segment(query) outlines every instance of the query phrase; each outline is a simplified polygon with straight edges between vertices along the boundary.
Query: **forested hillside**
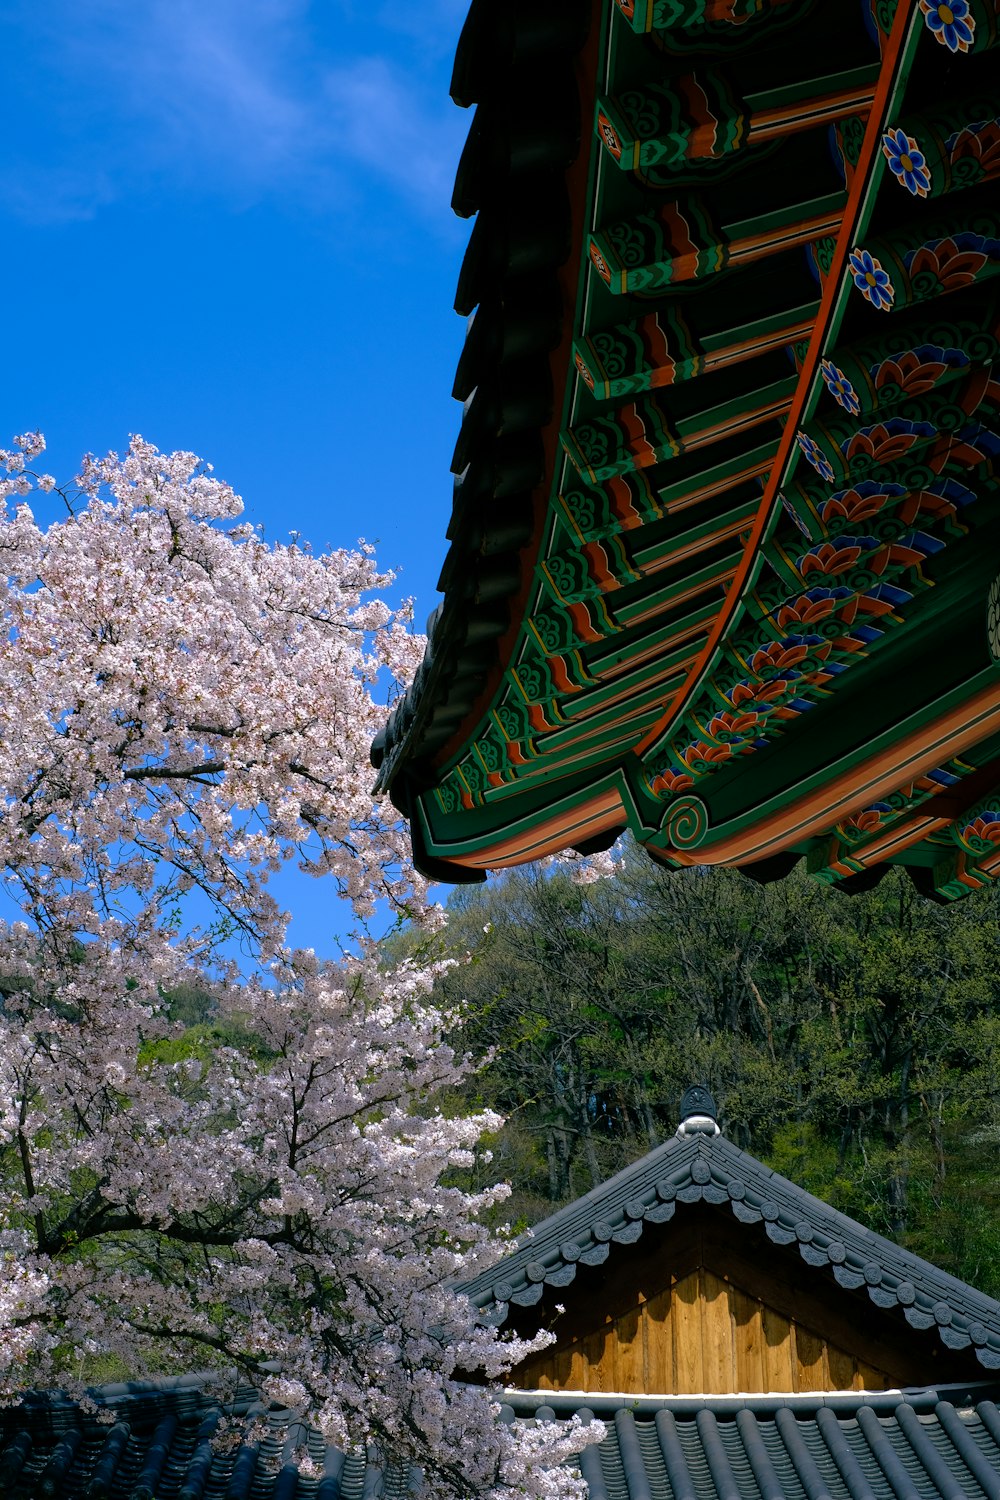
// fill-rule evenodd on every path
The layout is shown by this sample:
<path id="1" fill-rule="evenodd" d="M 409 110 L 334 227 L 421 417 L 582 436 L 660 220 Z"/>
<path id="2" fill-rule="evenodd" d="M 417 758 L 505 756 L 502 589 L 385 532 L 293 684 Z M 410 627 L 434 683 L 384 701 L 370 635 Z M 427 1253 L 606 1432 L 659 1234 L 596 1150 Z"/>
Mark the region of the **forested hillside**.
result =
<path id="1" fill-rule="evenodd" d="M 731 1139 L 830 1202 L 994 1295 L 1000 1292 L 1000 1195 L 995 1168 L 1000 1136 L 1000 904 L 987 891 L 947 909 L 931 904 L 894 872 L 869 893 L 849 897 L 797 876 L 765 888 L 736 873 L 701 869 L 670 875 L 630 851 L 616 877 L 583 886 L 562 872 L 517 872 L 452 897 L 448 944 L 474 956 L 446 977 L 445 990 L 472 1002 L 466 1041 L 496 1050 L 474 1102 L 495 1107 L 508 1117 L 487 1173 L 512 1179 L 514 1216 L 529 1224 L 578 1195 L 666 1138 L 675 1129 L 680 1095 L 689 1082 L 708 1082 L 720 1104 L 722 1128 Z"/>

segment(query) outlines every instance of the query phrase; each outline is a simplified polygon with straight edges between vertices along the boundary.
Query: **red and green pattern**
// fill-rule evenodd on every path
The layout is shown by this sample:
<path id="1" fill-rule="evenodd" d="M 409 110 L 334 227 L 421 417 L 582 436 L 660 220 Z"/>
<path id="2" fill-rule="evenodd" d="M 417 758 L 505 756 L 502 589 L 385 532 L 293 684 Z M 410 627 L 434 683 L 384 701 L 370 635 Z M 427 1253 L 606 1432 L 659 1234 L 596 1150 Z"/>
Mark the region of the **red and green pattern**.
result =
<path id="1" fill-rule="evenodd" d="M 896 862 L 944 901 L 1000 876 L 1000 381 L 993 368 L 1000 348 L 1000 221 L 990 183 L 1000 175 L 1000 93 L 980 58 L 1000 37 L 994 0 L 873 0 L 854 9 L 785 0 L 608 0 L 594 4 L 592 42 L 580 53 L 590 166 L 566 177 L 575 217 L 560 296 L 575 312 L 551 361 L 557 408 L 521 481 L 536 522 L 507 586 L 495 669 L 480 671 L 474 709 L 440 710 L 437 749 L 394 750 L 394 775 L 408 782 L 418 848 L 430 871 L 460 875 L 611 837 L 626 826 L 666 864 L 719 863 L 778 873 L 801 856 L 818 879 L 849 886 Z M 534 230 L 474 248 L 476 275 L 500 252 L 522 257 L 489 294 L 505 308 L 529 272 Z M 493 379 L 497 454 L 520 453 L 515 362 Z M 488 501 L 500 511 L 522 492 L 486 482 Z M 456 604 L 471 633 L 480 603 Z"/>

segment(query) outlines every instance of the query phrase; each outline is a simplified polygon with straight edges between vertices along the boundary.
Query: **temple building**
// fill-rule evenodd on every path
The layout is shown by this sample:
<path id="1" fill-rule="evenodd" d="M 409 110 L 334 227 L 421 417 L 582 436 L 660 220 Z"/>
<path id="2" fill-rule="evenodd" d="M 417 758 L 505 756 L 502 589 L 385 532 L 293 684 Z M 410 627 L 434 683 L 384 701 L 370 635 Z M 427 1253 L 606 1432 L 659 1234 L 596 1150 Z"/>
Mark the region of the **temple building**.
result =
<path id="1" fill-rule="evenodd" d="M 714 1103 L 704 1089 L 690 1089 L 683 1099 L 676 1137 L 531 1231 L 515 1253 L 468 1288 L 485 1319 L 521 1331 L 550 1328 L 556 1341 L 517 1370 L 505 1399 L 513 1417 L 594 1412 L 608 1425 L 605 1442 L 582 1453 L 580 1463 L 592 1500 L 917 1500 L 1000 1495 L 1000 1305 L 846 1217 L 736 1148 L 719 1133 Z"/>
<path id="2" fill-rule="evenodd" d="M 416 860 L 427 875 L 453 883 L 558 850 L 605 848 L 626 828 L 665 865 L 724 864 L 770 880 L 803 859 L 818 879 L 857 889 L 902 863 L 924 893 L 949 901 L 1000 872 L 1000 537 L 1000 386 L 992 371 L 1000 330 L 1000 51 L 996 0 L 473 0 L 454 65 L 453 98 L 475 108 L 453 198 L 458 214 L 475 218 L 455 305 L 470 321 L 453 391 L 465 408 L 454 457 L 454 505 L 427 652 L 414 684 L 372 749 L 380 785 L 411 820 Z"/>
<path id="3" fill-rule="evenodd" d="M 485 1321 L 524 1333 L 550 1328 L 555 1342 L 517 1368 L 499 1399 L 508 1422 L 594 1414 L 605 1423 L 606 1437 L 578 1459 L 592 1500 L 980 1500 L 1000 1497 L 1000 1304 L 844 1216 L 739 1150 L 720 1135 L 710 1094 L 690 1089 L 675 1138 L 529 1232 L 512 1254 L 464 1288 Z M 251 1389 L 223 1414 L 197 1378 L 97 1389 L 91 1413 L 53 1392 L 0 1412 L 0 1494 L 7 1500 L 210 1500 L 372 1500 L 420 1493 L 417 1473 L 381 1470 L 359 1453 L 346 1457 L 275 1410 L 264 1412 Z M 218 1448 L 211 1443 L 224 1414 L 242 1441 Z M 294 1454 L 307 1446 L 318 1473 L 300 1474 Z"/>

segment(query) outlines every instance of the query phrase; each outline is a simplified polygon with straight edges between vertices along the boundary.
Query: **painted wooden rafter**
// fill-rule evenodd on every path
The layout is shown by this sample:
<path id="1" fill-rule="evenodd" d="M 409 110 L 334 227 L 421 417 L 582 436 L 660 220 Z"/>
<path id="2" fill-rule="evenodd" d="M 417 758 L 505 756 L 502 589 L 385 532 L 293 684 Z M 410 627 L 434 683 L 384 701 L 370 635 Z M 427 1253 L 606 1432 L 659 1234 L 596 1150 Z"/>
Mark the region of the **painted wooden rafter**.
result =
<path id="1" fill-rule="evenodd" d="M 582 96 L 593 89 L 590 179 L 573 246 L 580 289 L 557 416 L 542 429 L 543 460 L 520 458 L 517 405 L 497 406 L 502 452 L 534 479 L 532 531 L 504 588 L 514 610 L 494 669 L 460 717 L 417 687 L 388 734 L 384 778 L 415 818 L 417 855 L 431 874 L 472 872 L 630 828 L 661 860 L 778 866 L 802 855 L 819 879 L 855 881 L 888 862 L 907 863 L 944 900 L 1000 874 L 1000 803 L 990 804 L 1000 722 L 1000 585 L 987 629 L 992 552 L 1000 541 L 1000 387 L 992 373 L 1000 325 L 992 279 L 1000 269 L 1000 220 L 986 194 L 1000 171 L 1000 92 L 979 60 L 1000 38 L 994 0 L 949 9 L 932 0 L 873 3 L 868 41 L 859 19 L 799 0 L 604 0 L 578 70 Z M 485 407 L 478 397 L 460 450 L 474 467 Z M 417 766 L 420 722 L 437 729 L 436 749 Z M 796 76 L 800 57 L 829 57 L 828 68 Z M 946 55 L 956 63 L 943 92 L 934 83 Z M 910 675 L 933 642 L 934 669 Z"/>

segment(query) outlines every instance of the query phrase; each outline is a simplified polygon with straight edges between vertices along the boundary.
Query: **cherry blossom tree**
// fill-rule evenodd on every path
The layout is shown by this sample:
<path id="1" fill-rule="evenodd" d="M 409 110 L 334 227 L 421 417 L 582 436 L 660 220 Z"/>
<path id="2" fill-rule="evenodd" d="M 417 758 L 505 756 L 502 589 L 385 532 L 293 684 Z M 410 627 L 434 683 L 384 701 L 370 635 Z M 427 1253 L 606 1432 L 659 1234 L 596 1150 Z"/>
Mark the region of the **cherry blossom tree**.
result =
<path id="1" fill-rule="evenodd" d="M 557 1464 L 590 1435 L 573 1424 L 503 1427 L 488 1388 L 529 1348 L 479 1325 L 452 1286 L 497 1253 L 478 1216 L 502 1191 L 469 1194 L 446 1184 L 449 1170 L 468 1164 L 491 1115 L 455 1119 L 439 1102 L 472 1066 L 446 1043 L 460 1017 L 441 1014 L 430 998 L 437 965 L 411 960 L 388 970 L 363 931 L 378 902 L 422 922 L 433 914 L 407 863 L 405 829 L 371 798 L 367 754 L 386 685 L 405 679 L 422 653 L 405 614 L 370 598 L 389 583 L 365 548 L 316 556 L 302 545 L 272 546 L 240 518 L 240 499 L 190 453 L 161 454 L 137 437 L 124 457 L 87 458 L 71 488 L 36 470 L 42 438 L 29 433 L 0 455 L 0 544 L 6 563 L 0 643 L 0 853 L 11 914 L 0 935 L 0 1398 L 11 1401 L 25 1384 L 72 1383 L 94 1354 L 116 1354 L 129 1371 L 204 1368 L 248 1376 L 341 1444 L 367 1443 L 422 1466 L 431 1495 L 574 1495 L 582 1483 Z M 286 922 L 267 881 L 288 859 L 321 876 L 358 914 L 359 939 L 335 966 L 285 946 Z M 170 1021 L 169 993 L 194 976 L 212 989 L 218 1026 L 211 1046 Z M 34 489 L 66 510 L 43 526 L 27 503 Z"/>

